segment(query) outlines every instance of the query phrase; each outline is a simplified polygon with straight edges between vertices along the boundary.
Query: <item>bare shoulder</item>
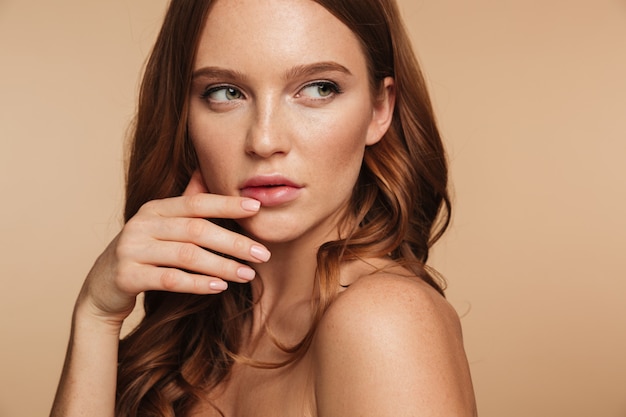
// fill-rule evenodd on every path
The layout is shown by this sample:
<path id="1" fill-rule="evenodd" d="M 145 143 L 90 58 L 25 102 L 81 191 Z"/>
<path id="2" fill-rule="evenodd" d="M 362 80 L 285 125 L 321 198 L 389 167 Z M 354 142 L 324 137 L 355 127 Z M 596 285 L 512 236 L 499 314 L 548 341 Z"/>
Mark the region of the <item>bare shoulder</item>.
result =
<path id="1" fill-rule="evenodd" d="M 433 332 L 442 332 L 455 339 L 461 338 L 461 328 L 458 315 L 452 306 L 434 288 L 405 269 L 398 267 L 395 270 L 366 274 L 355 279 L 330 307 L 321 323 L 319 333 L 320 343 L 326 337 L 333 337 L 333 333 L 338 332 L 346 337 L 350 335 L 357 337 L 361 343 L 363 332 L 374 330 L 382 337 L 382 332 L 393 332 L 409 330 L 417 337 L 426 337 Z"/>
<path id="2" fill-rule="evenodd" d="M 404 269 L 399 268 L 394 272 L 381 272 L 360 277 L 341 294 L 336 303 L 332 307 L 331 314 L 327 316 L 329 321 L 339 318 L 343 314 L 351 314 L 356 309 L 361 308 L 375 315 L 379 313 L 382 320 L 388 320 L 394 317 L 403 321 L 408 320 L 418 320 L 415 324 L 426 325 L 446 321 L 446 330 L 460 330 L 458 315 L 452 306 L 433 287 Z"/>
<path id="3" fill-rule="evenodd" d="M 391 272 L 380 272 L 359 277 L 333 302 L 320 322 L 312 348 L 315 360 L 316 396 L 319 414 L 326 417 L 352 415 L 379 416 L 475 416 L 474 397 L 462 340 L 459 318 L 452 306 L 436 291 L 422 280 L 402 270 Z"/>

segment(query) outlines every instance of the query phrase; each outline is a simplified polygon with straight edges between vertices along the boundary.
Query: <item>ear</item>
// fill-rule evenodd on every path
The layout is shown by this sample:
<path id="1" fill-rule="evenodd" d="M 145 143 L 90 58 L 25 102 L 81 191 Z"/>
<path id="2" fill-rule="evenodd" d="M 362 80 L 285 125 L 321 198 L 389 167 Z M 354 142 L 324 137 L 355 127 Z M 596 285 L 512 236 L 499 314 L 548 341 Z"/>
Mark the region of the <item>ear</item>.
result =
<path id="1" fill-rule="evenodd" d="M 196 169 L 193 173 L 182 195 L 188 196 L 203 193 L 207 193 L 209 192 L 202 175 L 200 169 Z"/>
<path id="2" fill-rule="evenodd" d="M 386 77 L 383 81 L 377 97 L 375 98 L 372 115 L 372 120 L 369 127 L 366 141 L 366 145 L 370 146 L 380 141 L 389 128 L 393 118 L 396 94 L 395 87 L 395 80 L 391 77 Z"/>

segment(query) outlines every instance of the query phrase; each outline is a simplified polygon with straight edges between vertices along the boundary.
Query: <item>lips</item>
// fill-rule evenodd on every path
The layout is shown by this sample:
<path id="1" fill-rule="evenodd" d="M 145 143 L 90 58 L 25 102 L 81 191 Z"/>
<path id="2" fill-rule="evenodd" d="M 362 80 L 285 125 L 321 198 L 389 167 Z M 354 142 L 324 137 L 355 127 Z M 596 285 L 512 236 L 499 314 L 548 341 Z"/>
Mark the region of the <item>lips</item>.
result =
<path id="1" fill-rule="evenodd" d="M 242 196 L 255 199 L 261 202 L 262 207 L 276 207 L 293 201 L 298 198 L 301 193 L 303 186 L 281 175 L 268 175 L 266 176 L 256 176 L 251 178 L 244 183 L 240 190 Z"/>

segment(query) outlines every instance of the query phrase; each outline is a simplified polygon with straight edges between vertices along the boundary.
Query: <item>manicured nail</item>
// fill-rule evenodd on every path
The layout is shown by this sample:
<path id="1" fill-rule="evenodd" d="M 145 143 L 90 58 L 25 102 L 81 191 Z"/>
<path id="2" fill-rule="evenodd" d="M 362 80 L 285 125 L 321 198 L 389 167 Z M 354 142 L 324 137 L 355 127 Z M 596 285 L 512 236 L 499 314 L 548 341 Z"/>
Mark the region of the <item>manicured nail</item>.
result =
<path id="1" fill-rule="evenodd" d="M 263 247 L 257 245 L 253 245 L 250 250 L 251 255 L 257 259 L 263 262 L 265 262 L 269 260 L 271 256 L 271 254 L 268 250 Z"/>
<path id="2" fill-rule="evenodd" d="M 252 268 L 248 267 L 240 267 L 237 271 L 237 276 L 242 279 L 247 280 L 251 280 L 255 278 L 256 273 Z"/>
<path id="3" fill-rule="evenodd" d="M 254 212 L 259 211 L 261 204 L 258 200 L 250 199 L 246 199 L 241 202 L 241 207 L 245 210 Z"/>
<path id="4" fill-rule="evenodd" d="M 223 291 L 227 289 L 228 288 L 228 284 L 224 281 L 211 281 L 209 284 L 209 286 L 212 290 Z"/>

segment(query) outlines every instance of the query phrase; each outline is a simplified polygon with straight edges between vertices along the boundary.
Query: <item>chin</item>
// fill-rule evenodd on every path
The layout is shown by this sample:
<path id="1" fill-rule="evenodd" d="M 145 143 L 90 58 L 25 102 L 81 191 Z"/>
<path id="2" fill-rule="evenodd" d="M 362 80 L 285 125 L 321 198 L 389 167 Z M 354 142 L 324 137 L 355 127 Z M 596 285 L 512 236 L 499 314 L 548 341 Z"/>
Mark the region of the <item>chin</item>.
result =
<path id="1" fill-rule="evenodd" d="M 262 244 L 271 245 L 278 245 L 293 244 L 293 248 L 304 250 L 308 247 L 318 249 L 323 243 L 339 239 L 337 227 L 348 204 L 347 202 L 338 202 L 334 204 L 326 204 L 322 206 L 308 204 L 289 205 L 282 207 L 262 207 L 259 213 L 254 216 L 237 220 L 246 235 Z"/>
<path id="2" fill-rule="evenodd" d="M 278 243 L 286 243 L 298 239 L 303 233 L 302 227 L 297 227 L 298 222 L 292 219 L 270 219 L 260 218 L 260 215 L 253 218 L 237 220 L 240 226 L 246 234 L 253 239 L 265 244 Z"/>

